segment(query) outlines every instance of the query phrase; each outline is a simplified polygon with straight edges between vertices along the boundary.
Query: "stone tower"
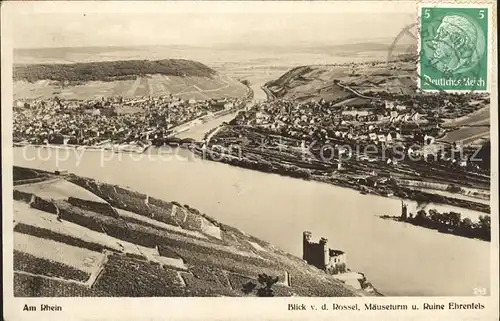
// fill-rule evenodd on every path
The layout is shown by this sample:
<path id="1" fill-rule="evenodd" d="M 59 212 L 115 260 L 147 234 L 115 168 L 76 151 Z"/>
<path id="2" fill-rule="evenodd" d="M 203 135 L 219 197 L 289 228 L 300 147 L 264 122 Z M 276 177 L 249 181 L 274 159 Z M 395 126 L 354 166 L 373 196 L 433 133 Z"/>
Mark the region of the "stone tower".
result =
<path id="1" fill-rule="evenodd" d="M 322 237 L 319 242 L 321 253 L 318 254 L 323 256 L 321 256 L 321 260 L 319 263 L 322 267 L 326 267 L 330 260 L 328 244 L 328 240 L 326 238 Z"/>

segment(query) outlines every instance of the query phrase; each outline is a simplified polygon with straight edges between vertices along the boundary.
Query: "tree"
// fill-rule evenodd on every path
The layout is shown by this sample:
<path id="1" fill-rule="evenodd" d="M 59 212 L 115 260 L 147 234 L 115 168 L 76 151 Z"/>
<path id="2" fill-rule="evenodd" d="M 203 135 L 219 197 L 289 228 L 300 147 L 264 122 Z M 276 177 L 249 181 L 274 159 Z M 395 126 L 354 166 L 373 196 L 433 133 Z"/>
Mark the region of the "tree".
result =
<path id="1" fill-rule="evenodd" d="M 473 223 L 471 219 L 467 217 L 461 221 L 460 226 L 464 229 L 471 230 L 473 227 Z"/>
<path id="2" fill-rule="evenodd" d="M 257 291 L 257 295 L 260 297 L 273 297 L 274 293 L 272 287 L 272 286 L 279 281 L 278 277 L 274 277 L 274 278 L 264 273 L 263 274 L 259 274 L 258 279 L 259 283 L 261 283 L 261 287 Z"/>
<path id="3" fill-rule="evenodd" d="M 251 293 L 256 287 L 257 285 L 254 283 L 250 281 L 244 284 L 242 289 L 243 293 L 247 295 Z"/>
<path id="4" fill-rule="evenodd" d="M 427 220 L 427 214 L 425 210 L 420 210 L 416 213 L 415 218 L 415 220 L 418 221 L 422 222 L 426 220 Z"/>
<path id="5" fill-rule="evenodd" d="M 479 216 L 479 220 L 477 223 L 477 232 L 478 232 L 477 236 L 482 239 L 490 240 L 491 236 L 491 219 L 489 215 L 487 215 L 481 216 L 483 215 Z"/>
<path id="6" fill-rule="evenodd" d="M 272 277 L 264 273 L 258 275 L 258 281 L 260 284 L 260 288 L 258 288 L 256 292 L 257 296 L 262 297 L 274 297 L 274 292 L 272 288 L 273 285 L 278 282 L 279 278 L 277 277 Z M 254 291 L 257 286 L 254 282 L 250 281 L 245 283 L 242 288 L 242 292 L 248 295 Z"/>
<path id="7" fill-rule="evenodd" d="M 450 212 L 448 216 L 448 220 L 451 226 L 457 227 L 460 225 L 461 221 L 461 214 L 457 212 L 452 212 L 454 211 Z"/>
<path id="8" fill-rule="evenodd" d="M 479 217 L 478 228 L 482 230 L 488 230 L 489 232 L 491 225 L 491 219 L 489 215 L 482 215 L 480 216 Z"/>
<path id="9" fill-rule="evenodd" d="M 429 216 L 432 221 L 437 223 L 440 222 L 441 216 L 441 214 L 437 211 L 435 209 L 431 209 L 430 211 L 429 209 Z"/>

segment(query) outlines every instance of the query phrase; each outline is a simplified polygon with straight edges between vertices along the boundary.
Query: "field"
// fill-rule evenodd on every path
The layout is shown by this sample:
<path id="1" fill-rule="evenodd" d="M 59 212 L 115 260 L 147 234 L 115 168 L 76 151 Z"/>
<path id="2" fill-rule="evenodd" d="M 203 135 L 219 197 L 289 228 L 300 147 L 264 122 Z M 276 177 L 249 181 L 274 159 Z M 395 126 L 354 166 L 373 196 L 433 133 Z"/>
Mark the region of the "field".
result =
<path id="1" fill-rule="evenodd" d="M 446 120 L 444 124 L 445 127 L 452 126 L 472 126 L 470 125 L 479 126 L 483 125 L 487 127 L 490 123 L 490 105 L 486 106 L 466 116 L 451 120 Z"/>
<path id="2" fill-rule="evenodd" d="M 457 142 L 462 142 L 465 144 L 470 144 L 485 139 L 489 139 L 490 135 L 490 127 L 484 126 L 480 126 L 476 127 L 463 127 L 459 129 L 450 132 L 445 135 L 441 140 L 448 143 Z"/>
<path id="3" fill-rule="evenodd" d="M 23 224 L 33 228 L 30 229 L 48 230 L 52 232 L 52 234 L 57 234 L 99 245 L 102 247 L 119 251 L 122 249 L 118 240 L 103 233 L 97 232 L 68 221 L 58 221 L 56 215 L 32 208 L 27 204 L 20 202 L 14 201 L 14 221 L 19 225 Z M 30 234 L 34 234 L 32 231 Z M 54 239 L 54 237 L 49 238 Z"/>
<path id="4" fill-rule="evenodd" d="M 246 94 L 248 90 L 246 86 L 231 78 L 220 75 L 215 75 L 211 77 L 204 77 L 190 76 L 186 77 L 176 76 L 154 75 L 149 75 L 145 77 L 138 77 L 134 80 L 118 80 L 109 82 L 97 81 L 90 81 L 82 85 L 67 86 L 63 88 L 58 82 L 44 80 L 33 83 L 29 83 L 25 81 L 18 81 L 14 82 L 14 99 L 35 99 L 35 98 L 46 99 L 55 96 L 66 99 L 73 99 L 88 100 L 102 97 L 117 96 L 129 97 L 140 96 L 157 96 L 173 94 L 184 99 L 191 99 L 202 100 L 214 98 L 229 97 L 242 97 Z"/>
<path id="5" fill-rule="evenodd" d="M 14 250 L 20 253 L 24 253 L 37 258 L 48 260 L 59 263 L 89 274 L 94 273 L 98 268 L 104 257 L 104 254 L 73 246 L 58 242 L 54 242 L 50 240 L 16 232 L 14 235 Z"/>
<path id="6" fill-rule="evenodd" d="M 196 231 L 190 231 L 177 226 L 175 226 L 153 219 L 149 218 L 145 216 L 121 209 L 116 209 L 121 217 L 126 220 L 128 219 L 132 222 L 137 222 L 144 225 L 151 226 L 156 228 L 163 229 L 177 233 L 183 234 L 187 236 L 190 236 L 198 238 L 206 239 L 207 237 L 201 233 Z"/>
<path id="7" fill-rule="evenodd" d="M 83 188 L 69 182 L 63 179 L 57 179 L 43 182 L 24 185 L 18 186 L 17 185 L 15 189 L 26 193 L 35 194 L 41 198 L 59 200 L 63 200 L 67 199 L 71 196 L 86 200 L 94 201 L 95 202 L 106 203 L 103 199 L 92 193 L 91 193 Z"/>

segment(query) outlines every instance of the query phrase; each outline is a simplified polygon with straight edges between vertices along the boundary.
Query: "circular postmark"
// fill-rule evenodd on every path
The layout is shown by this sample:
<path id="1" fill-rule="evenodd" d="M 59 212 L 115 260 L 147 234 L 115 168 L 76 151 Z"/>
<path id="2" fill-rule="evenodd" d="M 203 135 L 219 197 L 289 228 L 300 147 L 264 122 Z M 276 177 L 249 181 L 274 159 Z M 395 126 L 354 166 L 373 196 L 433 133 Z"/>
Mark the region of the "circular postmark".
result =
<path id="1" fill-rule="evenodd" d="M 418 35 L 418 23 L 413 23 L 403 28 L 398 34 L 391 44 L 389 48 L 387 59 L 387 63 L 389 64 L 399 60 L 403 57 L 407 57 L 411 61 L 413 57 L 417 65 L 418 63 Z M 405 88 L 404 92 L 410 92 L 414 93 L 416 90 L 419 77 L 418 71 L 415 64 L 415 70 L 406 77 L 397 77 L 397 79 L 401 85 L 401 86 Z"/>
<path id="2" fill-rule="evenodd" d="M 476 22 L 461 15 L 452 14 L 439 17 L 422 28 L 419 22 L 411 24 L 402 29 L 390 46 L 387 59 L 388 63 L 396 61 L 402 56 L 413 56 L 416 65 L 413 73 L 407 77 L 398 77 L 400 84 L 404 87 L 417 91 L 429 90 L 437 92 L 450 92 L 448 83 L 461 81 L 468 78 L 470 84 L 466 90 L 460 90 L 465 94 L 471 94 L 479 87 L 480 72 L 482 65 L 481 59 L 486 49 L 486 41 L 484 35 L 479 28 Z M 425 71 L 434 76 L 430 78 Z M 402 46 L 407 48 L 401 51 Z M 421 45 L 419 50 L 419 41 Z"/>

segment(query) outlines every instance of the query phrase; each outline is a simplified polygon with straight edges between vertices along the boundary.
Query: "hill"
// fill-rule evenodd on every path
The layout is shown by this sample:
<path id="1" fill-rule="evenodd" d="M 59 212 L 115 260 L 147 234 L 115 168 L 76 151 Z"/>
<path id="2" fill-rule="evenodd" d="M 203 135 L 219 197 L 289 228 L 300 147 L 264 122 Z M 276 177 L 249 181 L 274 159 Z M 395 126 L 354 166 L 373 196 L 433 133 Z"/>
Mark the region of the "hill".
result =
<path id="1" fill-rule="evenodd" d="M 329 101 L 339 101 L 351 98 L 359 98 L 360 94 L 370 94 L 380 92 L 385 92 L 397 94 L 411 94 L 415 92 L 416 84 L 414 80 L 417 76 L 415 59 L 412 55 L 395 61 L 377 61 L 362 63 L 355 63 L 331 65 L 323 65 L 303 66 L 295 68 L 286 73 L 276 80 L 267 83 L 266 87 L 274 97 L 288 99 L 293 98 L 301 100 L 322 99 Z"/>
<path id="2" fill-rule="evenodd" d="M 14 88 L 14 99 L 45 99 L 55 96 L 67 99 L 86 100 L 112 96 L 132 97 L 137 96 L 159 96 L 172 94 L 184 99 L 192 99 L 202 100 L 226 97 L 244 97 L 248 92 L 248 88 L 243 84 L 231 78 L 221 74 L 199 62 L 180 59 L 168 59 L 155 61 L 141 60 L 108 61 L 67 64 L 51 64 L 15 65 L 13 70 Z"/>
<path id="3" fill-rule="evenodd" d="M 50 173 L 14 167 L 16 182 L 14 192 L 14 294 L 19 297 L 99 296 L 138 297 L 177 296 L 263 296 L 258 294 L 259 283 L 268 276 L 278 280 L 272 287 L 274 296 L 356 296 L 370 294 L 353 288 L 332 276 L 277 248 L 240 230 L 217 221 L 190 206 L 158 199 L 120 187 L 73 175 L 54 175 Z"/>
<path id="4" fill-rule="evenodd" d="M 110 81 L 117 80 L 135 79 L 138 76 L 150 75 L 157 74 L 171 76 L 182 76 L 209 77 L 217 74 L 214 70 L 199 62 L 189 60 L 177 59 L 156 60 L 158 61 L 140 60 L 109 61 L 103 62 L 91 62 L 68 64 L 44 64 L 22 65 L 14 65 L 13 74 L 14 81 L 25 80 L 23 81 L 34 82 L 41 80 L 52 80 L 62 82 Z"/>

